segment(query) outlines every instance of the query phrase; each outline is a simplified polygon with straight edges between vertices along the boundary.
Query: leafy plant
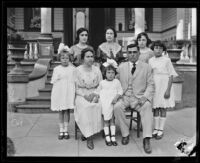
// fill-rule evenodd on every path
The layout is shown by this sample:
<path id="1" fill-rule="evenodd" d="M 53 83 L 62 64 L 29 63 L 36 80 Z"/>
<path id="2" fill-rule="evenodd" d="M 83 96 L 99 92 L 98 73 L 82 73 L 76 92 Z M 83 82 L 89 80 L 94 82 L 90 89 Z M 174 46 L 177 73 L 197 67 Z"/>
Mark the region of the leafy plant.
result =
<path id="1" fill-rule="evenodd" d="M 41 18 L 39 16 L 35 16 L 35 18 L 34 16 L 32 20 L 31 18 L 31 21 L 30 28 L 41 28 Z"/>
<path id="2" fill-rule="evenodd" d="M 9 34 L 7 36 L 7 41 L 10 42 L 19 41 L 24 40 L 24 38 L 22 34 L 18 32 L 13 33 Z"/>

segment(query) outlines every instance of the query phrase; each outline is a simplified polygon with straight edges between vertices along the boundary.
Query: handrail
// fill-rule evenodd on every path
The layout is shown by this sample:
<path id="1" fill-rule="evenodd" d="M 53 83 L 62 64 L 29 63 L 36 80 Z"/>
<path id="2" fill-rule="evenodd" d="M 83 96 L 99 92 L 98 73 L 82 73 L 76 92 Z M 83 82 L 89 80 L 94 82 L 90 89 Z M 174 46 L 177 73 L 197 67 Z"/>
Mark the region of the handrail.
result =
<path id="1" fill-rule="evenodd" d="M 31 81 L 36 80 L 41 78 L 45 75 L 46 75 L 47 72 L 50 65 L 50 63 L 52 59 L 50 58 L 41 58 L 39 59 L 38 59 L 34 66 L 34 67 L 33 71 L 29 74 L 29 81 Z"/>

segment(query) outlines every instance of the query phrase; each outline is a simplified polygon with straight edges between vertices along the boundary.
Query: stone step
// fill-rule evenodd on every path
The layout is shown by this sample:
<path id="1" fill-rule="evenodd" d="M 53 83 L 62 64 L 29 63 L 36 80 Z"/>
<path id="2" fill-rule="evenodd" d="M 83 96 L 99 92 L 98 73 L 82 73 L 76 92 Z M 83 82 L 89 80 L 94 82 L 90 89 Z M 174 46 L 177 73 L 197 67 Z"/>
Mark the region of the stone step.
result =
<path id="1" fill-rule="evenodd" d="M 55 61 L 51 63 L 51 67 L 52 69 L 56 66 L 61 64 L 61 62 L 59 61 Z"/>
<path id="2" fill-rule="evenodd" d="M 55 111 L 50 110 L 50 105 L 43 105 L 45 104 L 40 105 L 24 104 L 22 105 L 20 105 L 16 106 L 16 112 L 21 113 L 57 113 L 59 112 Z M 71 111 L 70 109 L 70 113 L 74 113 L 74 112 L 73 108 Z"/>
<path id="3" fill-rule="evenodd" d="M 47 77 L 47 81 L 50 81 L 52 77 L 52 74 L 49 74 L 48 72 Z"/>
<path id="4" fill-rule="evenodd" d="M 16 106 L 16 112 L 23 113 L 56 113 L 50 110 L 50 105 L 45 104 L 47 105 L 42 104 L 38 105 L 40 104 L 35 105 L 37 104 L 34 105 L 32 104 L 22 104 L 24 105 L 20 105 Z"/>
<path id="5" fill-rule="evenodd" d="M 49 96 L 50 98 L 51 94 L 52 88 L 48 87 L 50 88 L 46 87 L 44 89 L 40 89 L 39 92 L 40 96 Z"/>
<path id="6" fill-rule="evenodd" d="M 45 88 L 52 88 L 53 85 L 50 83 L 50 80 L 47 80 L 45 83 Z"/>
<path id="7" fill-rule="evenodd" d="M 38 105 L 38 104 L 41 105 L 41 104 L 50 105 L 50 100 L 51 102 L 50 96 L 36 96 L 38 97 L 34 97 L 26 98 L 26 102 L 27 104 Z"/>

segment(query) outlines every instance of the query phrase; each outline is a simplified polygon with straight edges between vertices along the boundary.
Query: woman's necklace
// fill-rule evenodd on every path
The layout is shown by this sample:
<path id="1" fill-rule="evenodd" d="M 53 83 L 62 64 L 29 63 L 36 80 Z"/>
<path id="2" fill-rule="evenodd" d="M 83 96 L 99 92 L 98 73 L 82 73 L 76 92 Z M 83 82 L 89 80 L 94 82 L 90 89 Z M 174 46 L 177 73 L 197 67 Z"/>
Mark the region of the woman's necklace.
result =
<path id="1" fill-rule="evenodd" d="M 87 44 L 84 44 L 78 43 L 77 46 L 82 49 L 86 48 L 87 46 Z"/>

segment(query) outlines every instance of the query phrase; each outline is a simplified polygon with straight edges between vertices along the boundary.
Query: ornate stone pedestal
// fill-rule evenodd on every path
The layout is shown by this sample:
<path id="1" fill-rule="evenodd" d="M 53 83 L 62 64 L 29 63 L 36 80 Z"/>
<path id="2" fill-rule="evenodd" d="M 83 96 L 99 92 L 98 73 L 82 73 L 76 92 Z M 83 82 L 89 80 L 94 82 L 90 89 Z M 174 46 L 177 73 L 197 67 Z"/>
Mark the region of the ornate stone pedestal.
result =
<path id="1" fill-rule="evenodd" d="M 54 53 L 53 40 L 52 34 L 50 33 L 42 33 L 40 37 L 38 38 L 39 48 L 39 54 L 40 56 L 38 57 L 43 58 L 52 58 Z"/>
<path id="2" fill-rule="evenodd" d="M 7 92 L 8 98 L 7 96 L 8 102 L 8 110 L 11 111 L 15 111 L 14 106 L 18 104 L 24 103 L 26 98 L 27 90 L 27 84 L 29 80 L 28 76 L 21 67 L 20 61 L 21 62 L 24 58 L 24 52 L 27 50 L 24 48 L 9 48 L 9 49 L 11 52 L 11 57 L 15 62 L 15 66 L 7 75 L 7 80 L 8 84 L 7 88 Z"/>
<path id="3" fill-rule="evenodd" d="M 167 52 L 169 57 L 173 63 L 174 63 L 180 59 L 180 55 L 182 51 L 182 49 L 167 49 Z"/>

